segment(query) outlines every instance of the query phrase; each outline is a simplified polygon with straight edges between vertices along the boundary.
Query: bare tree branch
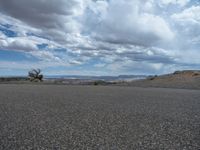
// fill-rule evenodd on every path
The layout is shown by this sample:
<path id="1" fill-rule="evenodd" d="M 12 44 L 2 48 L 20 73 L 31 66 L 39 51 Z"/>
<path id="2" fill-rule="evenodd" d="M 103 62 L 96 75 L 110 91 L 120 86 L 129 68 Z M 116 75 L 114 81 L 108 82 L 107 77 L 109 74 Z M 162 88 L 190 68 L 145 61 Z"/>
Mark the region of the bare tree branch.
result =
<path id="1" fill-rule="evenodd" d="M 41 75 L 41 70 L 39 69 L 32 69 L 32 70 L 28 72 L 28 74 L 30 81 L 42 81 L 43 77 L 42 73 Z"/>

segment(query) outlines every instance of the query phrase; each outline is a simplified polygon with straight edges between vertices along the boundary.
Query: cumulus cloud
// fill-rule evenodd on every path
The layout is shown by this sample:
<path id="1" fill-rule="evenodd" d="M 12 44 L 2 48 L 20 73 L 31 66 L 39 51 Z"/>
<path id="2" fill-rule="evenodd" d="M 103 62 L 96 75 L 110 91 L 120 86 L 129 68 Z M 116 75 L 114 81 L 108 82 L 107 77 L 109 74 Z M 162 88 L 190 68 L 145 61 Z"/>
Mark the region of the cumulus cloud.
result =
<path id="1" fill-rule="evenodd" d="M 187 8 L 180 12 L 174 14 L 170 17 L 174 20 L 174 23 L 176 27 L 177 32 L 179 32 L 179 38 L 181 42 L 179 48 L 180 46 L 183 52 L 183 50 L 189 55 L 182 56 L 184 60 L 185 58 L 186 60 L 187 56 L 190 56 L 190 58 L 193 58 L 197 56 L 199 57 L 199 48 L 200 35 L 199 37 L 200 31 L 200 6 L 192 6 L 188 8 Z M 180 55 L 183 55 L 181 52 Z M 193 59 L 193 61 L 195 60 L 197 59 Z"/>
<path id="2" fill-rule="evenodd" d="M 98 39 L 112 43 L 126 44 L 130 44 L 146 46 L 153 45 L 161 41 L 169 41 L 173 39 L 174 35 L 170 28 L 168 24 L 164 19 L 157 15 L 151 14 L 147 11 L 143 9 L 143 3 L 137 0 L 133 1 L 116 0 L 112 0 L 106 3 L 110 3 L 103 6 L 107 8 L 99 9 L 99 11 L 102 11 L 98 13 L 93 11 L 95 15 L 92 17 L 98 18 L 99 13 L 101 17 L 99 19 L 94 30 L 91 31 L 94 37 Z M 94 24 L 91 25 L 94 26 Z"/>
<path id="3" fill-rule="evenodd" d="M 191 1 L 189 0 L 161 0 L 161 4 L 166 5 L 171 5 L 169 4 L 177 5 L 184 6 L 189 2 Z"/>
<path id="4" fill-rule="evenodd" d="M 186 26 L 187 24 L 194 25 L 198 25 L 200 28 L 200 6 L 193 6 L 191 7 L 186 9 L 179 13 L 174 14 L 173 13 L 172 18 L 180 22 L 181 23 L 183 24 L 181 25 L 186 25 L 183 23 L 187 23 Z"/>

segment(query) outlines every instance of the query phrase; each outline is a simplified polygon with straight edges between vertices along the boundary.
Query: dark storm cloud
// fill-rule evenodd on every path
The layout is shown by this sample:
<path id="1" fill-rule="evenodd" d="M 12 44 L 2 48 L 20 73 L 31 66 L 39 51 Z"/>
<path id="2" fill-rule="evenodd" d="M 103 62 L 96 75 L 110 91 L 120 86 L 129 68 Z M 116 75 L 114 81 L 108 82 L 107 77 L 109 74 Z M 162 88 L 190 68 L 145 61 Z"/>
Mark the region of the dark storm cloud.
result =
<path id="1" fill-rule="evenodd" d="M 64 19 L 66 16 L 70 16 L 74 14 L 75 12 L 74 7 L 75 7 L 80 4 L 77 2 L 79 1 L 69 0 L 66 3 L 66 0 L 61 0 L 57 1 L 53 0 L 35 0 L 31 1 L 23 0 L 1 0 L 0 6 L 1 12 L 23 21 L 29 24 L 29 25 L 34 26 L 41 28 L 57 28 L 62 27 L 62 24 L 63 20 L 59 20 L 63 17 Z"/>

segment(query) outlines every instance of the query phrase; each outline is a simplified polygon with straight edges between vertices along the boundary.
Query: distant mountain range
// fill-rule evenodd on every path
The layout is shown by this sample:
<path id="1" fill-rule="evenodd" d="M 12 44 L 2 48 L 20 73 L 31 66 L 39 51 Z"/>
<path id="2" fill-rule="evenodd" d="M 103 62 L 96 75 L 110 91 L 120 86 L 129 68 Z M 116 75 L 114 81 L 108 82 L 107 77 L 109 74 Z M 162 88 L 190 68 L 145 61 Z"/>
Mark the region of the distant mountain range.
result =
<path id="1" fill-rule="evenodd" d="M 87 76 L 71 75 L 51 75 L 49 76 L 45 76 L 45 79 L 72 79 L 87 80 L 91 80 L 95 81 L 96 80 L 111 81 L 131 81 L 133 80 L 144 79 L 148 77 L 144 75 L 127 75 L 111 76 Z"/>

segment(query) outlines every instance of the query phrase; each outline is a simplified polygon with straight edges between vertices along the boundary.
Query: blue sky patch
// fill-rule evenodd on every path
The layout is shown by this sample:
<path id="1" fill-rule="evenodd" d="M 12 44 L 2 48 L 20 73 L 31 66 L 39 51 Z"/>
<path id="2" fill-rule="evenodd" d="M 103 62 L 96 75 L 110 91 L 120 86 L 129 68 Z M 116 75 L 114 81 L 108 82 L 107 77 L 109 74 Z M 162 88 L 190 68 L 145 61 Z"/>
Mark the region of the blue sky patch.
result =
<path id="1" fill-rule="evenodd" d="M 38 49 L 44 49 L 48 47 L 48 44 L 44 43 L 43 44 L 39 44 L 37 45 Z"/>
<path id="2" fill-rule="evenodd" d="M 18 62 L 23 61 L 30 61 L 34 62 L 38 61 L 38 59 L 26 53 L 22 52 L 13 51 L 5 50 L 0 50 L 0 61 L 14 61 Z"/>
<path id="3" fill-rule="evenodd" d="M 4 28 L 1 26 L 0 27 L 0 31 L 4 33 L 7 37 L 16 37 L 17 35 L 17 33 L 11 30 Z"/>

